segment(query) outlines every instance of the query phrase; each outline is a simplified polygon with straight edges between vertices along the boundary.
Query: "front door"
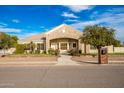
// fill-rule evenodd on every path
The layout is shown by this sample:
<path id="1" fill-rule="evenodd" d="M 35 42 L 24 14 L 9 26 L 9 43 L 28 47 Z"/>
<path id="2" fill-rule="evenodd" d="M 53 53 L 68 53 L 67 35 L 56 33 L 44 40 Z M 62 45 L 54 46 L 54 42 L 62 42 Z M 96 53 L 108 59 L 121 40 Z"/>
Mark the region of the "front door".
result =
<path id="1" fill-rule="evenodd" d="M 60 52 L 62 53 L 66 53 L 68 49 L 67 43 L 63 42 L 61 43 L 60 44 Z"/>

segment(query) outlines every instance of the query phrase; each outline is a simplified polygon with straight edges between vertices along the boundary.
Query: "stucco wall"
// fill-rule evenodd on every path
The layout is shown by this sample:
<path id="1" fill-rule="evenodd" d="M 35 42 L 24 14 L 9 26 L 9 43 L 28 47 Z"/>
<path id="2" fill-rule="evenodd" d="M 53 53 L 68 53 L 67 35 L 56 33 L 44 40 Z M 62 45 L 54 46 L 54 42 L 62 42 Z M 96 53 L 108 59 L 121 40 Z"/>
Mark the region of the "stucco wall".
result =
<path id="1" fill-rule="evenodd" d="M 108 53 L 113 53 L 114 52 L 114 48 L 112 44 L 111 46 L 106 46 L 108 50 Z"/>
<path id="2" fill-rule="evenodd" d="M 124 53 L 124 47 L 113 47 L 112 45 L 110 46 L 106 46 L 108 50 L 108 53 Z M 89 53 L 97 53 L 97 50 L 95 49 L 91 49 L 90 48 Z"/>
<path id="3" fill-rule="evenodd" d="M 109 46 L 106 46 L 108 50 L 108 53 L 113 53 L 114 52 L 113 49 L 113 45 Z M 89 53 L 98 53 L 98 50 L 96 49 L 91 49 L 90 48 Z"/>
<path id="4" fill-rule="evenodd" d="M 96 49 L 90 49 L 89 53 L 98 53 L 98 50 Z"/>
<path id="5" fill-rule="evenodd" d="M 124 53 L 124 47 L 114 47 L 114 53 Z"/>

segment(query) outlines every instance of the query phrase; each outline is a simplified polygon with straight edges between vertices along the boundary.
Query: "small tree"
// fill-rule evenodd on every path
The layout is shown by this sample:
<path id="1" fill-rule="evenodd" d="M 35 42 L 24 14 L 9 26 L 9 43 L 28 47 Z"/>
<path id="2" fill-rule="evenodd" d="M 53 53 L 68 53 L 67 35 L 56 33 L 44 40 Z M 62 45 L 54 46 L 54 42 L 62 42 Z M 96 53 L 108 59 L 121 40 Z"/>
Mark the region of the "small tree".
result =
<path id="1" fill-rule="evenodd" d="M 10 36 L 10 35 L 3 32 L 0 32 L 0 49 L 3 49 L 4 50 L 4 54 L 5 56 L 5 51 L 6 49 L 16 46 L 14 45 L 18 43 L 17 42 L 18 38 L 15 36 Z"/>
<path id="2" fill-rule="evenodd" d="M 98 57 L 99 55 L 98 59 L 99 63 L 101 63 L 100 56 L 100 51 L 101 47 L 111 45 L 117 45 L 120 43 L 118 42 L 120 41 L 116 40 L 115 35 L 115 30 L 111 28 L 104 27 L 96 25 L 92 25 L 94 26 L 86 26 L 84 29 L 83 34 L 80 38 L 82 43 L 93 45 L 94 47 L 98 49 Z"/>

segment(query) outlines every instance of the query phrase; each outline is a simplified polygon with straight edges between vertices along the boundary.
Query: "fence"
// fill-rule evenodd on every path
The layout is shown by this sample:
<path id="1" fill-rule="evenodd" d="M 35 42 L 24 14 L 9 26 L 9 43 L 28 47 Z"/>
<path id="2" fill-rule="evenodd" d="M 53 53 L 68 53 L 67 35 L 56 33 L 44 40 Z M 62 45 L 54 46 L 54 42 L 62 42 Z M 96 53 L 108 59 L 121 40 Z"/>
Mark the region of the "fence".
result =
<path id="1" fill-rule="evenodd" d="M 124 47 L 116 47 L 110 46 L 106 46 L 108 50 L 108 53 L 124 53 Z M 98 53 L 98 50 L 96 49 L 91 49 L 90 48 L 89 53 Z"/>
<path id="2" fill-rule="evenodd" d="M 124 47 L 114 47 L 114 53 L 124 53 Z"/>
<path id="3" fill-rule="evenodd" d="M 13 54 L 13 52 L 17 49 L 13 48 L 9 48 L 11 49 L 2 50 L 4 49 L 0 50 L 0 55 L 7 54 Z"/>

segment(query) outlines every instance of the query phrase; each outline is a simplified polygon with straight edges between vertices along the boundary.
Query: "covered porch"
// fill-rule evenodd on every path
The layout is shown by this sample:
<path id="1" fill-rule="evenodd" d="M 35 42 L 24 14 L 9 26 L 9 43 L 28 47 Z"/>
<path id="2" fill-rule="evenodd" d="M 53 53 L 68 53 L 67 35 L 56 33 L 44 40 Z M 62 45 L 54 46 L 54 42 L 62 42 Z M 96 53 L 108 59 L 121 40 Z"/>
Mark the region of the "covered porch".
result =
<path id="1" fill-rule="evenodd" d="M 74 49 L 78 49 L 78 45 L 79 47 L 78 43 L 79 44 L 77 39 L 67 38 L 58 38 L 50 40 L 50 48 L 55 49 L 53 50 L 58 49 L 60 50 L 60 53 L 67 53 L 68 50 Z"/>

